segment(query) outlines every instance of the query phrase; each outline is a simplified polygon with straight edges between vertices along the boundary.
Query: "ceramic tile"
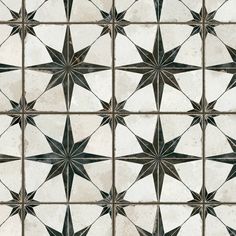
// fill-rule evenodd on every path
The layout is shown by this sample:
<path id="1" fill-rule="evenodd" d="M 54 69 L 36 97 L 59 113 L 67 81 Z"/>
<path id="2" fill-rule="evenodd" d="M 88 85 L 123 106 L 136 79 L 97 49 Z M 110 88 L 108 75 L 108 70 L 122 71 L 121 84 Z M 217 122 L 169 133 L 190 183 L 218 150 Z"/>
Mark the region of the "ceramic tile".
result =
<path id="1" fill-rule="evenodd" d="M 206 63 L 207 67 L 206 76 L 206 96 L 209 103 L 212 103 L 212 109 L 219 111 L 224 111 L 228 112 L 235 111 L 236 107 L 235 100 L 235 58 L 236 46 L 234 38 L 229 33 L 235 30 L 235 25 L 230 25 L 224 26 L 220 25 L 215 28 L 215 35 L 209 35 L 206 41 Z M 219 52 L 216 54 L 215 52 Z"/>
<path id="2" fill-rule="evenodd" d="M 34 109 L 38 111 L 63 111 L 67 110 L 92 112 L 102 110 L 104 102 L 109 103 L 112 95 L 111 50 L 111 39 L 109 34 L 103 35 L 100 27 L 95 25 L 74 25 L 70 26 L 54 25 L 41 25 L 34 28 L 35 36 L 29 34 L 26 40 L 26 66 L 25 83 L 26 97 L 28 101 L 34 101 Z M 47 31 L 54 31 L 54 34 L 49 35 Z M 100 85 L 101 81 L 104 85 L 101 90 Z M 34 57 L 30 57 L 33 54 L 39 55 Z M 53 99 L 56 98 L 56 103 Z"/>
<path id="3" fill-rule="evenodd" d="M 111 131 L 109 126 L 102 126 L 102 117 L 96 116 L 77 115 L 71 116 L 65 116 L 41 115 L 43 116 L 29 117 L 33 121 L 27 127 L 25 131 L 25 153 L 26 157 L 25 168 L 25 179 L 26 187 L 30 192 L 37 191 L 35 198 L 42 202 L 64 201 L 87 202 L 98 201 L 102 199 L 103 192 L 109 192 L 112 185 L 111 176 L 112 176 L 111 151 L 112 147 L 111 140 Z M 53 122 L 53 126 L 49 125 Z"/>
<path id="4" fill-rule="evenodd" d="M 206 221 L 206 235 L 208 235 L 210 236 L 218 234 L 224 236 L 232 235 L 234 236 L 236 233 L 235 226 L 234 221 L 235 223 L 235 206 L 229 205 L 221 205 L 214 208 L 213 214 L 210 214 Z"/>
<path id="5" fill-rule="evenodd" d="M 202 1 L 200 0 L 193 1 L 189 0 L 137 0 L 116 0 L 116 7 L 118 14 L 120 13 L 125 20 L 132 22 L 160 22 L 164 21 L 173 22 L 185 22 L 193 20 L 198 17 L 201 22 L 201 17 L 200 13 L 202 8 Z M 120 17 L 117 18 L 120 20 Z"/>
<path id="6" fill-rule="evenodd" d="M 41 235 L 84 235 L 93 236 L 97 235 L 112 236 L 112 221 L 110 215 L 106 213 L 103 213 L 103 207 L 99 206 L 91 205 L 76 205 L 71 205 L 40 205 L 34 208 L 34 211 L 36 215 L 30 214 L 27 217 L 25 221 L 25 235 L 29 236 L 32 235 L 38 236 Z M 55 219 L 55 212 L 57 216 Z"/>
<path id="7" fill-rule="evenodd" d="M 142 235 L 146 236 L 157 235 L 188 235 L 188 232 L 191 231 L 191 235 L 197 236 L 202 234 L 202 221 L 199 213 L 193 214 L 193 209 L 189 206 L 185 205 L 181 206 L 175 205 L 168 206 L 138 205 L 131 205 L 123 208 L 125 214 L 117 214 L 116 221 L 116 235 L 119 236 L 123 235 L 125 236 L 132 235 L 137 236 Z"/>
<path id="8" fill-rule="evenodd" d="M 176 111 L 192 111 L 194 102 L 199 103 L 202 96 L 202 42 L 200 34 L 192 34 L 193 30 L 191 26 L 183 25 L 163 25 L 159 26 L 153 25 L 131 25 L 124 28 L 125 34 L 118 34 L 116 38 L 116 95 L 118 102 L 122 102 L 126 105 L 123 108 L 130 111 Z M 128 51 L 129 57 L 122 52 L 124 48 Z M 140 34 L 141 30 L 145 34 Z M 149 37 L 144 37 L 147 33 Z M 191 89 L 194 85 L 194 90 Z"/>
<path id="9" fill-rule="evenodd" d="M 110 17 L 110 13 L 112 8 L 112 0 L 92 0 L 94 1 L 86 0 L 50 0 L 52 1 L 37 0 L 33 1 L 29 0 L 25 0 L 26 2 L 26 8 L 29 12 L 29 13 L 33 12 L 34 14 L 33 19 L 39 22 L 64 22 L 68 21 L 73 22 L 96 22 L 105 20 L 109 22 L 108 18 Z"/>
<path id="10" fill-rule="evenodd" d="M 214 193 L 214 200 L 221 202 L 235 202 L 235 198 L 233 197 L 235 193 L 235 167 L 235 129 L 235 121 L 236 117 L 233 115 L 221 115 L 213 118 L 214 122 L 207 127 L 206 132 L 206 152 L 207 156 L 206 167 L 206 186 L 209 192 Z M 215 173 L 218 169 L 221 171 L 221 175 Z"/>
<path id="11" fill-rule="evenodd" d="M 0 198 L 0 202 L 8 202 L 8 200 L 12 199 L 12 193 L 15 192 L 19 193 L 21 189 L 22 185 L 21 171 L 22 161 L 22 134 L 21 129 L 19 124 L 20 124 L 21 117 L 17 117 L 9 114 L 9 116 L 3 115 L 0 116 L 0 151 L 1 149 L 0 160 L 1 165 L 0 168 L 0 192 L 1 190 Z"/>
<path id="12" fill-rule="evenodd" d="M 118 124 L 116 131 L 116 186 L 118 194 L 123 192 L 123 199 L 133 202 L 163 201 L 166 202 L 185 202 L 191 199 L 191 191 L 200 192 L 202 185 L 202 131 L 200 125 L 193 125 L 193 118 L 182 115 L 178 116 L 162 115 L 164 116 L 148 115 L 139 115 L 141 116 L 132 115 L 124 118 L 125 123 Z M 191 172 L 193 178 L 189 179 L 188 177 Z M 128 138 L 124 140 L 123 137 Z"/>
<path id="13" fill-rule="evenodd" d="M 0 235 L 7 236 L 199 236 L 236 236 L 235 168 L 236 164 L 236 108 L 235 89 L 236 79 L 235 0 L 32 0 L 0 0 Z"/>

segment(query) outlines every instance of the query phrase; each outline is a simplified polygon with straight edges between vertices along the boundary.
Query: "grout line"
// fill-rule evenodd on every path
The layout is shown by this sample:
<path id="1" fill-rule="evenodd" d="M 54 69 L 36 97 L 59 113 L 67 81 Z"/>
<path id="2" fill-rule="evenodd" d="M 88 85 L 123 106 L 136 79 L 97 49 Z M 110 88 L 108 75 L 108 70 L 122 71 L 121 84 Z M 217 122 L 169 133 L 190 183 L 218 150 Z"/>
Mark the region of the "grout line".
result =
<path id="1" fill-rule="evenodd" d="M 28 23 L 26 22 L 23 24 L 28 25 L 42 25 L 49 24 L 56 25 L 74 25 L 72 24 L 79 25 L 89 24 L 92 25 L 97 25 L 102 24 L 98 21 L 90 21 L 80 22 L 76 22 L 70 21 L 72 22 L 66 21 L 44 21 L 46 22 Z M 196 23 L 198 22 L 193 23 L 187 22 L 189 21 L 170 22 L 166 21 L 167 22 L 156 22 L 150 21 L 142 22 L 138 22 L 132 21 L 134 22 L 129 22 L 129 25 L 142 25 L 146 24 L 159 25 L 157 24 L 163 25 L 167 24 L 174 25 L 202 25 L 202 23 Z M 212 22 L 211 25 L 216 25 L 214 26 L 223 25 L 235 25 L 236 23 L 236 22 L 222 22 L 218 21 L 217 23 Z M 4 25 L 9 25 L 9 23 L 13 23 L 17 25 L 17 24 L 21 25 L 22 23 L 23 22 L 18 22 L 10 21 L 12 22 L 6 21 L 0 21 L 0 24 Z M 126 23 L 117 22 L 113 22 L 115 23 L 113 24 L 123 25 Z M 113 23 L 105 22 L 107 23 L 101 23 L 104 25 L 112 25 Z"/>
<path id="2" fill-rule="evenodd" d="M 128 115 L 126 116 L 133 115 L 188 115 L 186 116 L 195 115 L 218 115 L 216 116 L 225 115 L 236 115 L 236 112 L 160 112 L 156 111 L 150 112 L 115 112 L 117 111 L 111 112 L 102 112 L 98 111 L 94 112 L 75 112 L 65 111 L 59 112 L 55 111 L 49 112 L 51 111 L 25 111 L 24 114 L 31 115 L 96 115 L 107 114 L 111 114 Z M 0 115 L 18 115 L 23 114 L 23 112 L 0 112 Z"/>
<path id="3" fill-rule="evenodd" d="M 115 13 L 115 0 L 112 0 L 112 34 L 111 32 L 112 38 L 112 236 L 115 236 L 116 234 L 116 215 L 115 210 L 116 212 L 115 200 L 116 202 L 115 195 L 115 189 L 116 185 L 115 178 L 115 21 L 114 17 Z"/>
<path id="4" fill-rule="evenodd" d="M 25 137 L 25 131 L 24 126 L 25 128 L 25 122 L 24 118 L 25 114 L 25 103 L 23 98 L 22 113 L 22 122 L 21 120 L 22 129 L 21 127 L 22 133 L 22 184 L 21 188 L 22 192 L 21 194 L 22 200 L 22 212 L 21 210 L 22 218 L 21 216 L 22 222 L 22 236 L 26 235 L 25 234 L 25 223 L 24 219 L 25 203 L 25 179 L 25 152 L 25 145 L 24 141 Z M 25 35 L 26 37 L 24 30 L 25 32 L 25 23 L 24 25 L 25 19 L 24 11 L 25 7 L 25 0 L 22 0 L 22 43 L 22 99 L 25 95 Z"/>
<path id="5" fill-rule="evenodd" d="M 152 205 L 156 206 L 161 205 L 177 205 L 188 206 L 192 205 L 196 206 L 200 206 L 204 205 L 205 206 L 212 205 L 212 203 L 208 202 L 203 203 L 199 203 L 177 202 L 153 202 L 149 201 L 151 202 L 130 202 L 121 204 L 121 203 L 114 202 L 113 204 L 116 205 L 125 205 L 129 206 L 138 205 L 136 206 L 145 205 Z M 97 202 L 69 202 L 67 201 L 63 202 L 56 201 L 52 202 L 37 202 L 37 204 L 35 204 L 35 206 L 40 205 L 80 205 L 90 205 L 99 206 L 104 204 L 100 203 L 100 204 Z M 217 202 L 216 204 L 220 206 L 228 205 L 231 206 L 236 207 L 236 202 Z M 9 202 L 0 202 L 0 206 L 9 205 L 14 205 L 14 203 L 10 204 Z M 18 202 L 21 203 L 23 202 Z M 33 203 L 32 205 L 34 205 Z"/>
<path id="6" fill-rule="evenodd" d="M 203 102 L 202 100 L 203 108 L 203 118 L 202 116 L 203 121 L 202 138 L 202 183 L 203 189 L 202 194 L 203 192 L 202 200 L 203 198 L 203 204 L 202 208 L 203 212 L 202 223 L 202 236 L 205 236 L 205 220 L 206 222 L 205 215 L 205 205 L 206 201 L 205 196 L 205 138 L 206 124 L 205 120 L 206 112 L 205 105 L 206 107 L 205 100 L 206 95 L 205 86 L 205 37 L 206 33 L 205 24 L 206 19 L 205 18 L 205 13 L 203 13 L 202 27 L 203 31 L 202 46 L 202 86 Z M 205 6 L 205 0 L 202 0 L 202 8 L 204 12 Z"/>
<path id="7" fill-rule="evenodd" d="M 114 205 L 128 205 L 126 206 L 133 205 L 178 205 L 191 206 L 189 205 L 202 206 L 203 204 L 203 203 L 176 202 L 153 202 L 149 201 L 151 202 L 136 202 L 120 203 L 114 202 Z M 39 206 L 38 205 L 79 205 L 90 205 L 99 206 L 103 205 L 103 203 L 95 202 L 68 202 L 70 201 L 60 202 L 56 201 L 52 202 L 38 202 L 37 200 L 37 203 L 31 205 Z M 228 205 L 236 207 L 236 202 L 217 202 L 217 205 L 220 206 Z M 0 205 L 4 206 L 5 205 L 14 205 L 14 203 L 5 202 L 1 202 Z M 207 202 L 203 205 L 212 205 L 212 203 L 207 203 Z M 20 203 L 22 203 L 21 201 Z"/>

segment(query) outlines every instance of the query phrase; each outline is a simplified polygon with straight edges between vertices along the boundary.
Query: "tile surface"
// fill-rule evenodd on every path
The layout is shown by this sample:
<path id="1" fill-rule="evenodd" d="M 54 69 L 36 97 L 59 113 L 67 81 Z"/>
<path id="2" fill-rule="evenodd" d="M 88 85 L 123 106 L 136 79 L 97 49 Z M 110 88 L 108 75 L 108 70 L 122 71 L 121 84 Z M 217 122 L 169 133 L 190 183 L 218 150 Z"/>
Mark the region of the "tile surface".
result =
<path id="1" fill-rule="evenodd" d="M 236 236 L 236 94 L 236 32 L 236 0 L 19 0 L 0 0 L 0 236 L 196 236 Z"/>

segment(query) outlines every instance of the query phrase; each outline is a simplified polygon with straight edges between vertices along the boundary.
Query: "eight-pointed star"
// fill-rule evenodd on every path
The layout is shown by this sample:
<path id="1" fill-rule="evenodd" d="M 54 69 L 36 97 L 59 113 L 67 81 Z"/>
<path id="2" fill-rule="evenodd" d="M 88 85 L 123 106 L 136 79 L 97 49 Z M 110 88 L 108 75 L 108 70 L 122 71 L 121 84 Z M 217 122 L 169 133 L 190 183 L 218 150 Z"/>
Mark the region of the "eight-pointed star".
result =
<path id="1" fill-rule="evenodd" d="M 176 137 L 168 142 L 165 142 L 164 139 L 160 117 L 158 117 L 157 121 L 154 135 L 153 142 L 151 143 L 136 135 L 136 137 L 143 151 L 142 153 L 132 154 L 116 158 L 119 160 L 135 163 L 143 165 L 142 169 L 140 171 L 136 180 L 137 181 L 152 174 L 156 192 L 156 196 L 159 201 L 160 197 L 164 180 L 164 175 L 166 174 L 180 181 L 181 181 L 180 177 L 174 165 L 176 164 L 189 162 L 201 159 L 198 157 L 174 152 L 181 138 L 181 136 Z"/>
<path id="2" fill-rule="evenodd" d="M 205 7 L 200 10 L 200 13 L 198 13 L 194 11 L 190 11 L 194 19 L 193 20 L 189 22 L 193 28 L 191 35 L 194 35 L 198 33 L 200 34 L 201 38 L 205 37 L 206 39 L 207 33 L 209 33 L 216 36 L 216 33 L 214 28 L 217 24 L 218 23 L 214 18 L 217 11 L 215 11 L 208 13 L 206 8 Z M 205 23 L 203 26 L 202 22 L 205 21 Z"/>
<path id="3" fill-rule="evenodd" d="M 181 45 L 167 52 L 164 51 L 163 43 L 161 33 L 160 26 L 158 26 L 156 34 L 155 41 L 153 49 L 153 52 L 150 52 L 141 47 L 135 45 L 143 61 L 142 62 L 118 67 L 119 70 L 123 70 L 125 71 L 143 74 L 143 75 L 136 89 L 137 90 L 142 89 L 152 83 L 156 104 L 157 110 L 161 109 L 160 108 L 164 87 L 164 84 L 167 84 L 172 87 L 178 90 L 182 90 L 181 89 L 174 75 L 175 74 L 187 72 L 199 69 L 199 67 L 180 63 L 174 61 L 181 47 Z"/>
<path id="4" fill-rule="evenodd" d="M 116 188 L 112 187 L 109 193 L 103 192 L 105 191 L 100 191 L 101 194 L 103 198 L 104 199 L 97 202 L 97 203 L 103 207 L 103 209 L 100 215 L 101 216 L 108 214 L 109 214 L 112 219 L 113 212 L 113 208 L 114 209 L 114 213 L 115 215 L 119 214 L 125 216 L 126 216 L 125 210 L 123 209 L 127 206 L 128 202 L 129 201 L 124 200 L 124 199 L 126 192 L 127 191 L 120 192 L 122 193 L 117 193 L 117 192 Z M 116 204 L 115 204 L 114 208 L 112 203 L 113 199 Z"/>
<path id="5" fill-rule="evenodd" d="M 27 33 L 31 33 L 30 34 L 35 36 L 36 35 L 34 30 L 33 27 L 35 27 L 37 22 L 34 18 L 36 11 L 31 11 L 33 12 L 28 13 L 26 9 L 23 12 L 21 8 L 19 12 L 20 13 L 10 10 L 11 16 L 12 14 L 13 19 L 11 19 L 9 25 L 13 28 L 11 32 L 11 36 L 17 34 L 18 32 L 22 40 L 23 39 L 26 37 Z M 26 24 L 25 25 L 23 29 L 22 24 L 18 24 L 22 21 L 23 17 Z"/>
<path id="6" fill-rule="evenodd" d="M 36 110 L 33 108 L 36 102 L 35 100 L 28 103 L 25 97 L 21 97 L 20 102 L 18 103 L 14 101 L 10 100 L 10 102 L 12 106 L 13 109 L 10 110 L 10 112 L 14 113 L 19 113 L 19 114 L 9 114 L 9 116 L 11 116 L 13 118 L 11 122 L 11 126 L 15 125 L 16 124 L 20 124 L 18 125 L 22 128 L 25 128 L 27 124 L 32 124 L 30 125 L 36 126 L 36 124 L 34 120 L 34 117 L 38 115 L 34 114 L 24 114 L 24 117 L 21 113 L 24 108 L 25 112 L 31 112 Z M 22 126 L 23 124 L 24 126 L 24 127 Z"/>
<path id="7" fill-rule="evenodd" d="M 46 48 L 53 62 L 37 65 L 31 66 L 27 68 L 29 69 L 53 74 L 51 79 L 46 88 L 46 91 L 62 83 L 66 103 L 67 111 L 70 107 L 73 92 L 74 84 L 76 84 L 82 87 L 87 90 L 91 91 L 90 87 L 85 78 L 84 75 L 85 74 L 101 71 L 109 69 L 109 67 L 84 62 L 85 59 L 91 47 L 91 45 L 84 48 L 79 51 L 75 52 L 74 51 L 70 30 L 69 26 L 67 26 L 63 49 L 61 53 L 54 49 L 48 46 Z"/>
<path id="8" fill-rule="evenodd" d="M 116 98 L 114 98 L 114 103 L 113 105 L 112 98 L 109 103 L 105 102 L 106 101 L 101 101 L 103 108 L 104 109 L 100 110 L 101 114 L 99 116 L 103 117 L 103 119 L 101 123 L 101 125 L 105 125 L 109 123 L 109 124 L 112 130 L 113 124 L 113 118 L 114 120 L 114 128 L 116 128 L 118 124 L 120 124 L 126 126 L 126 123 L 124 117 L 128 116 L 128 112 L 127 114 L 123 114 L 126 113 L 127 112 L 124 108 L 126 101 L 123 101 L 119 103 L 118 104 Z M 113 117 L 112 113 L 112 107 L 114 104 L 114 112 L 116 112 Z M 119 112 L 122 113 L 122 114 L 117 113 Z M 109 112 L 110 114 L 107 113 Z"/>
<path id="9" fill-rule="evenodd" d="M 207 102 L 206 97 L 204 100 L 203 97 L 202 97 L 199 103 L 195 102 L 191 100 L 191 103 L 193 107 L 193 109 L 187 112 L 191 112 L 196 113 L 189 116 L 193 117 L 193 122 L 192 120 L 191 126 L 198 124 L 200 124 L 201 128 L 204 129 L 205 129 L 208 124 L 210 124 L 216 126 L 218 126 L 217 125 L 214 118 L 219 115 L 215 113 L 218 111 L 214 109 L 215 103 L 216 105 L 217 100 L 213 101 L 209 103 Z M 204 110 L 206 113 L 203 118 L 203 115 L 198 113 L 202 113 Z"/>
<path id="10" fill-rule="evenodd" d="M 38 205 L 38 201 L 34 200 L 34 197 L 36 193 L 35 191 L 33 192 L 27 193 L 26 188 L 24 191 L 24 194 L 22 190 L 21 189 L 19 193 L 13 192 L 15 191 L 10 191 L 11 194 L 13 198 L 12 200 L 8 201 L 8 206 L 12 207 L 12 212 L 11 210 L 10 216 L 12 216 L 18 214 L 19 214 L 20 218 L 26 219 L 25 218 L 28 213 L 34 216 L 36 216 L 35 212 L 33 208 L 37 206 Z M 22 205 L 22 199 L 24 196 L 24 205 Z"/>
<path id="11" fill-rule="evenodd" d="M 45 181 L 47 181 L 61 174 L 62 174 L 63 178 L 65 191 L 67 199 L 69 200 L 72 188 L 74 175 L 75 174 L 85 179 L 90 181 L 90 178 L 84 166 L 85 164 L 89 164 L 101 161 L 109 160 L 109 157 L 83 152 L 89 141 L 91 136 L 88 137 L 78 142 L 74 142 L 70 119 L 71 118 L 67 117 L 64 132 L 62 143 L 59 142 L 45 135 L 45 137 L 53 152 L 29 157 L 26 159 L 41 162 L 51 164 L 53 165 Z"/>

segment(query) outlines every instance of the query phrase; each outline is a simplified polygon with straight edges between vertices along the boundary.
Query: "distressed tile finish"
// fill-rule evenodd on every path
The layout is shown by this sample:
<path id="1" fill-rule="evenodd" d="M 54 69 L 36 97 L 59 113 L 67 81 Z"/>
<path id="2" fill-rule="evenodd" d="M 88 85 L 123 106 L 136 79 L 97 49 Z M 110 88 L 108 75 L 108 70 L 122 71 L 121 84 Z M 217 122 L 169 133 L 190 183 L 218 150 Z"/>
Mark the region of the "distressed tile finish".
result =
<path id="1" fill-rule="evenodd" d="M 236 0 L 0 0 L 0 236 L 236 236 L 236 53 Z"/>

